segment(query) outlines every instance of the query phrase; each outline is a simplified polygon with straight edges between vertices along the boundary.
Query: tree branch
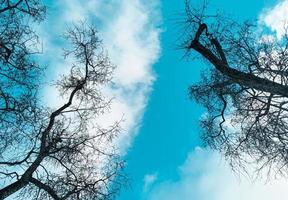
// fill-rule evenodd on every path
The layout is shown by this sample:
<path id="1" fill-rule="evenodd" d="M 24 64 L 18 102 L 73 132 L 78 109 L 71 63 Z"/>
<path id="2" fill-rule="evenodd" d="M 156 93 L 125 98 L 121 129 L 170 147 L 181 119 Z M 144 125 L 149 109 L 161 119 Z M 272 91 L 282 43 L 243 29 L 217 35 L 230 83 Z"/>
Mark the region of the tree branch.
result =
<path id="1" fill-rule="evenodd" d="M 191 45 L 187 48 L 189 49 L 193 49 L 195 50 L 203 56 L 218 70 L 223 74 L 227 76 L 237 83 L 258 90 L 266 92 L 280 95 L 284 97 L 288 97 L 288 87 L 272 81 L 262 78 L 256 76 L 252 74 L 245 73 L 230 67 L 226 62 L 222 60 L 217 57 L 214 53 L 199 42 L 199 38 L 198 34 L 196 34 L 195 38 L 191 43 Z M 199 28 L 197 32 L 198 33 L 199 30 L 203 32 L 202 28 L 200 25 Z M 214 37 L 214 44 L 216 41 L 219 45 L 220 44 Z"/>
<path id="2" fill-rule="evenodd" d="M 18 2 L 13 5 L 8 5 L 7 7 L 0 9 L 0 13 L 2 13 L 8 10 L 14 9 L 18 7 L 17 6 L 24 0 L 19 0 Z"/>
<path id="3" fill-rule="evenodd" d="M 53 200 L 61 200 L 61 199 L 56 193 L 50 186 L 45 184 L 38 180 L 32 177 L 30 179 L 31 184 L 32 183 L 39 188 L 44 190 L 53 198 L 55 199 Z"/>

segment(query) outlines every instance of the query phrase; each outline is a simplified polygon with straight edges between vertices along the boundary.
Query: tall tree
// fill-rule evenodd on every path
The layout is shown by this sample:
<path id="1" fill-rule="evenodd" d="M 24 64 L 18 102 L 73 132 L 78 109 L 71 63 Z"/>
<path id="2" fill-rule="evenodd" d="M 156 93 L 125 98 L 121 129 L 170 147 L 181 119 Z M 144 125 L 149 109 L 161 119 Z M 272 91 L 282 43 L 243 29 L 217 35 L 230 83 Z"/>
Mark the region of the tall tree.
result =
<path id="1" fill-rule="evenodd" d="M 206 107 L 208 113 L 200 120 L 203 128 L 203 138 L 207 145 L 222 152 L 231 162 L 234 167 L 242 167 L 248 162 L 257 162 L 259 169 L 267 167 L 282 173 L 287 172 L 288 150 L 288 63 L 288 35 L 286 34 L 279 40 L 266 31 L 260 32 L 256 25 L 250 22 L 237 23 L 230 18 L 221 16 L 217 14 L 209 15 L 207 11 L 207 4 L 204 3 L 201 7 L 191 7 L 190 2 L 186 1 L 187 30 L 185 34 L 186 39 L 184 45 L 188 53 L 197 52 L 210 67 L 203 75 L 199 83 L 190 87 L 190 94 L 195 100 Z"/>
<path id="2" fill-rule="evenodd" d="M 56 84 L 65 101 L 62 105 L 55 109 L 48 108 L 41 104 L 37 95 L 39 83 L 37 78 L 44 69 L 33 60 L 34 55 L 37 51 L 38 40 L 29 23 L 33 20 L 40 21 L 44 19 L 45 7 L 37 1 L 31 0 L 21 0 L 17 1 L 3 0 L 0 4 L 0 59 L 1 63 L 0 74 L 0 188 L 0 200 L 11 196 L 15 199 L 53 199 L 58 200 L 87 199 L 111 199 L 120 186 L 119 178 L 115 178 L 123 167 L 123 163 L 120 159 L 112 142 L 121 128 L 117 120 L 112 127 L 102 128 L 95 119 L 109 109 L 110 99 L 106 99 L 101 92 L 101 88 L 110 82 L 112 73 L 114 68 L 104 50 L 95 28 L 84 24 L 76 25 L 67 30 L 65 37 L 70 44 L 70 48 L 65 51 L 65 57 L 69 57 L 74 61 L 69 74 L 64 76 Z"/>

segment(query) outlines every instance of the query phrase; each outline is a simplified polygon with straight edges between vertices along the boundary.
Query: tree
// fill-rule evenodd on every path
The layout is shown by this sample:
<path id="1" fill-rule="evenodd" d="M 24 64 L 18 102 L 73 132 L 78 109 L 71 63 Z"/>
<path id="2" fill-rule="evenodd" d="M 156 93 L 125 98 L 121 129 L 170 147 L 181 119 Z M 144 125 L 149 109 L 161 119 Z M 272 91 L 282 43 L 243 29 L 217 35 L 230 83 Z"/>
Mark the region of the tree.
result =
<path id="1" fill-rule="evenodd" d="M 15 100 L 15 90 L 14 85 L 21 86 L 23 90 L 30 88 L 34 87 L 33 80 L 36 77 L 32 77 L 34 72 L 38 74 L 36 63 L 31 60 L 30 56 L 38 52 L 37 48 L 38 38 L 29 24 L 29 21 L 36 22 L 42 21 L 45 15 L 45 8 L 39 1 L 31 0 L 21 0 L 17 1 L 3 0 L 0 3 L 0 52 L 1 72 L 0 76 L 1 86 L 1 101 L 6 100 L 13 104 L 12 99 L 17 102 L 17 97 Z M 14 99 L 9 97 L 12 92 Z"/>
<path id="2" fill-rule="evenodd" d="M 248 21 L 240 23 L 219 15 L 207 15 L 207 4 L 204 3 L 201 7 L 191 7 L 190 3 L 186 1 L 187 30 L 184 44 L 187 53 L 196 52 L 212 67 L 203 74 L 199 83 L 190 87 L 190 95 L 207 109 L 207 114 L 200 120 L 203 131 L 202 137 L 207 145 L 223 153 L 234 167 L 244 167 L 245 163 L 256 162 L 260 170 L 266 166 L 270 170 L 282 173 L 287 172 L 288 152 L 288 64 L 288 34 L 286 33 L 281 39 L 277 39 L 267 30 L 260 32 L 256 25 Z"/>
<path id="3" fill-rule="evenodd" d="M 123 166 L 116 149 L 112 146 L 112 141 L 120 131 L 120 121 L 116 121 L 114 125 L 104 129 L 96 122 L 95 118 L 107 111 L 111 100 L 104 97 L 101 92 L 101 88 L 110 82 L 114 67 L 103 49 L 95 28 L 83 23 L 74 26 L 67 30 L 65 37 L 70 43 L 70 48 L 64 51 L 65 58 L 70 57 L 74 62 L 68 75 L 64 75 L 56 84 L 65 101 L 63 105 L 55 109 L 48 108 L 41 103 L 37 94 L 39 90 L 39 82 L 37 78 L 44 68 L 36 64 L 34 57 L 38 43 L 36 35 L 29 24 L 31 19 L 41 21 L 44 17 L 45 7 L 37 1 L 31 0 L 20 0 L 15 2 L 2 0 L 0 4 L 0 27 L 1 31 L 0 42 L 0 58 L 1 62 L 0 77 L 0 183 L 0 199 L 4 199 L 10 196 L 21 199 L 53 199 L 57 200 L 88 199 L 111 199 L 119 188 L 121 182 L 119 178 L 115 178 L 120 172 Z"/>

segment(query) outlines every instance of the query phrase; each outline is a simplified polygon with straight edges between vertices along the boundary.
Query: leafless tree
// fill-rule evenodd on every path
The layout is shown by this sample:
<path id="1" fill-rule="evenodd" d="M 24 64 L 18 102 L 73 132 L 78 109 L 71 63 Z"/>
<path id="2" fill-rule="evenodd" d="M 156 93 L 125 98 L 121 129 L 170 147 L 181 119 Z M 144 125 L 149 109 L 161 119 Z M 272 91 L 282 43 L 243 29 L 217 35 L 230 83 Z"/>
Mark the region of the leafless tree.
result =
<path id="1" fill-rule="evenodd" d="M 0 77 L 0 199 L 11 197 L 15 199 L 52 199 L 56 200 L 93 199 L 111 199 L 119 188 L 121 183 L 121 176 L 117 176 L 121 171 L 123 164 L 117 153 L 117 149 L 112 145 L 112 141 L 117 135 L 120 129 L 120 121 L 116 121 L 111 127 L 102 128 L 95 119 L 109 109 L 110 99 L 106 99 L 101 92 L 101 88 L 110 82 L 114 67 L 102 47 L 101 41 L 98 37 L 96 29 L 85 24 L 76 25 L 66 31 L 65 37 L 70 43 L 70 48 L 64 51 L 65 58 L 69 57 L 74 63 L 71 67 L 70 73 L 62 77 L 56 84 L 61 94 L 66 101 L 56 109 L 50 109 L 41 104 L 37 93 L 39 83 L 37 78 L 44 69 L 36 64 L 33 60 L 33 55 L 38 44 L 37 37 L 29 24 L 31 20 L 43 20 L 45 7 L 37 1 L 31 0 L 8 1 L 2 0 L 0 4 L 0 58 L 1 62 Z"/>
<path id="2" fill-rule="evenodd" d="M 1 124 L 0 145 L 0 149 L 7 147 L 6 141 L 15 137 L 17 137 L 16 134 L 9 133 L 5 133 L 6 127 L 16 123 L 18 124 L 22 124 L 22 119 L 30 115 L 28 111 L 33 107 L 33 100 L 36 94 L 37 88 L 37 77 L 42 70 L 32 59 L 33 54 L 38 52 L 37 43 L 38 45 L 38 39 L 30 25 L 35 21 L 38 22 L 44 18 L 45 12 L 45 7 L 37 1 L 31 0 L 20 0 L 18 1 L 2 0 L 0 2 L 0 64 L 1 68 L 0 73 L 0 118 Z"/>
<path id="3" fill-rule="evenodd" d="M 280 40 L 272 36 L 266 31 L 261 32 L 257 26 L 250 22 L 238 23 L 230 18 L 221 16 L 217 14 L 213 15 L 208 14 L 206 2 L 200 7 L 193 6 L 186 0 L 187 28 L 185 32 L 185 39 L 184 46 L 188 54 L 195 52 L 211 66 L 203 75 L 199 83 L 190 87 L 190 94 L 195 100 L 206 107 L 207 113 L 201 120 L 201 125 L 203 129 L 203 138 L 207 145 L 222 152 L 231 162 L 235 166 L 241 167 L 251 162 L 257 163 L 259 168 L 268 167 L 268 171 L 273 170 L 283 173 L 287 173 L 288 151 L 288 38 L 287 32 Z"/>

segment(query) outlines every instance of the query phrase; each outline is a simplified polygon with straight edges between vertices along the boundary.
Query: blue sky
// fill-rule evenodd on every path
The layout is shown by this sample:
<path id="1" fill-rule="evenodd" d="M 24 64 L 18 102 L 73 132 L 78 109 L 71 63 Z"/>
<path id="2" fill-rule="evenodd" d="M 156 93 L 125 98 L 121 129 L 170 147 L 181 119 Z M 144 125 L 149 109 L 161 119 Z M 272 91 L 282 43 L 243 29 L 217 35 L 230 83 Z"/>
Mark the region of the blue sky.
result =
<path id="1" fill-rule="evenodd" d="M 267 200 L 272 198 L 276 199 L 282 195 L 287 194 L 286 188 L 288 184 L 285 180 L 278 180 L 265 185 L 262 181 L 252 183 L 248 179 L 235 176 L 225 162 L 218 154 L 202 147 L 199 137 L 201 131 L 198 126 L 198 120 L 205 111 L 188 98 L 187 89 L 190 85 L 197 82 L 205 65 L 199 61 L 194 61 L 183 59 L 184 52 L 178 48 L 181 31 L 184 9 L 184 0 L 87 0 L 84 5 L 80 0 L 72 0 L 54 1 L 46 0 L 49 5 L 46 22 L 39 27 L 39 32 L 43 39 L 44 52 L 42 60 L 49 65 L 47 82 L 56 80 L 59 75 L 65 72 L 70 61 L 57 59 L 55 55 L 60 55 L 62 42 L 57 39 L 62 32 L 65 25 L 75 21 L 84 20 L 96 24 L 112 61 L 117 66 L 114 76 L 114 85 L 103 89 L 104 94 L 115 98 L 109 113 L 97 120 L 102 126 L 108 126 L 114 121 L 124 116 L 123 131 L 115 142 L 127 163 L 125 170 L 129 177 L 128 186 L 123 188 L 117 200 L 206 200 L 223 200 L 234 199 L 239 200 L 256 199 Z M 279 28 L 288 10 L 288 1 L 264 0 L 210 0 L 210 7 L 218 9 L 234 16 L 236 20 L 254 19 L 268 26 L 280 36 L 281 32 Z M 57 105 L 62 101 L 57 98 L 48 98 L 55 92 L 52 86 L 43 87 L 43 99 L 50 99 L 47 103 L 52 107 Z M 192 3 L 200 0 L 191 0 Z"/>

